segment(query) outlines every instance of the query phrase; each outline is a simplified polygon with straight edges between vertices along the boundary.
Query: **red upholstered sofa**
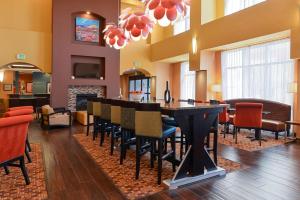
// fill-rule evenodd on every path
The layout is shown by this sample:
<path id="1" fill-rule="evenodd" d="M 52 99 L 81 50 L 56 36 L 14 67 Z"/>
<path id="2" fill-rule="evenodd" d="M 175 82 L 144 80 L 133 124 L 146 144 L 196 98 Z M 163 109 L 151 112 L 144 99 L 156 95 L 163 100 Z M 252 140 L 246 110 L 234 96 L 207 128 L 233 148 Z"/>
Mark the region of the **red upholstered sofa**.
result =
<path id="1" fill-rule="evenodd" d="M 268 111 L 271 113 L 263 115 L 262 126 L 262 130 L 270 131 L 274 133 L 277 140 L 280 132 L 282 132 L 286 131 L 285 121 L 290 121 L 291 119 L 291 106 L 286 104 L 284 104 L 277 102 L 260 99 L 232 99 L 230 100 L 225 100 L 225 102 L 231 106 L 233 108 L 234 108 L 236 103 L 247 103 L 245 102 L 254 103 L 262 103 L 263 105 L 263 109 L 264 111 Z M 289 127 L 288 130 L 289 132 Z"/>

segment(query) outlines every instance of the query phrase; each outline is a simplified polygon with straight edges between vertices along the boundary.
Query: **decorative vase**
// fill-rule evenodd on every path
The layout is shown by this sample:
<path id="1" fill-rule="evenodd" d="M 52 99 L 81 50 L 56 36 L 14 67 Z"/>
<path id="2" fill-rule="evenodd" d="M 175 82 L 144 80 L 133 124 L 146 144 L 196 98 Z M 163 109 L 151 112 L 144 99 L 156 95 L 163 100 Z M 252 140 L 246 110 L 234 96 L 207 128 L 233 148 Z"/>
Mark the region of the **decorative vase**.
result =
<path id="1" fill-rule="evenodd" d="M 166 81 L 166 89 L 164 95 L 165 104 L 166 102 L 168 105 L 171 101 L 171 97 L 169 88 L 168 81 Z"/>

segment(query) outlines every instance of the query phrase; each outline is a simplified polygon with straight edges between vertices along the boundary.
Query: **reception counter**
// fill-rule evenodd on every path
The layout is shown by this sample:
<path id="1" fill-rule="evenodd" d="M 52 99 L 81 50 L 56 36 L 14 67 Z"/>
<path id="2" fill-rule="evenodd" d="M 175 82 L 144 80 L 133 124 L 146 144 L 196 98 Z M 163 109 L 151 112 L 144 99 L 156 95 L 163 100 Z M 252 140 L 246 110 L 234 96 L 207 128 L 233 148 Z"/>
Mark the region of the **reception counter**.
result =
<path id="1" fill-rule="evenodd" d="M 9 95 L 9 100 L 8 98 L 9 103 L 9 107 L 27 106 L 33 106 L 34 108 L 34 110 L 37 110 L 35 109 L 44 105 L 50 104 L 50 95 L 48 94 L 37 94 L 35 95 Z"/>

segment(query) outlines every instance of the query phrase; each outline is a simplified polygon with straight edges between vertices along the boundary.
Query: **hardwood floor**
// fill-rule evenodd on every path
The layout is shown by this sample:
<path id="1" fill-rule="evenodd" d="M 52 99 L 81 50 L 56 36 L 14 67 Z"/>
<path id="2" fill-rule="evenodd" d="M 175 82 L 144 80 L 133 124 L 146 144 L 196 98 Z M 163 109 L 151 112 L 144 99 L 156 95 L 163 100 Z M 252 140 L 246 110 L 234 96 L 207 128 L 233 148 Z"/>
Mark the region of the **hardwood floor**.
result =
<path id="1" fill-rule="evenodd" d="M 199 199 L 215 199 L 246 200 L 267 199 L 274 200 L 278 199 L 295 200 L 300 200 L 300 141 L 256 152 L 247 152 L 223 145 L 219 146 L 219 154 L 226 158 L 240 163 L 247 166 L 247 168 L 227 174 L 226 177 L 215 178 L 175 190 L 169 191 L 169 190 L 144 198 L 153 200 L 172 199 L 184 199 L 188 200 Z M 46 171 L 46 180 L 49 199 L 70 199 L 74 200 L 79 199 L 124 199 L 121 193 L 99 168 L 96 164 L 73 138 L 72 134 L 85 132 L 85 127 L 78 125 L 73 126 L 71 129 L 65 128 L 48 131 L 44 131 L 40 128 L 38 123 L 32 123 L 29 134 L 31 142 L 37 142 L 42 144 Z"/>

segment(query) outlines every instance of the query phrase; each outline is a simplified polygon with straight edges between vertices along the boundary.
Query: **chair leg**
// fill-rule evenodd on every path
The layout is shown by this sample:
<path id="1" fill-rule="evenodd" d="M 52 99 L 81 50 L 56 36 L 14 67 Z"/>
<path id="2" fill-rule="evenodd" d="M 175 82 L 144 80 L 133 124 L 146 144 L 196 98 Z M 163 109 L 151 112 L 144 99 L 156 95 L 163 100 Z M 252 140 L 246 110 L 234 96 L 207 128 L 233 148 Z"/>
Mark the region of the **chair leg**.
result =
<path id="1" fill-rule="evenodd" d="M 153 139 L 151 141 L 151 151 L 150 162 L 150 166 L 153 170 L 154 166 L 155 155 L 156 149 L 156 141 L 157 140 Z"/>
<path id="2" fill-rule="evenodd" d="M 173 172 L 177 171 L 176 170 L 176 166 L 175 162 L 176 158 L 176 132 L 172 135 L 171 140 L 172 156 L 172 162 L 173 160 L 172 164 Z"/>
<path id="3" fill-rule="evenodd" d="M 98 126 L 99 121 L 98 120 L 95 116 L 94 119 L 94 121 L 93 130 L 94 128 L 93 133 L 93 140 L 95 140 L 98 132 L 99 124 Z"/>
<path id="4" fill-rule="evenodd" d="M 158 185 L 162 184 L 161 183 L 162 166 L 162 156 L 163 150 L 163 146 L 162 142 L 163 143 L 162 139 L 159 139 L 158 142 L 158 177 L 156 178 L 158 178 L 157 182 L 158 180 Z"/>
<path id="5" fill-rule="evenodd" d="M 121 137 L 120 152 L 120 165 L 124 164 L 123 163 L 124 153 L 125 149 L 124 146 L 125 144 L 124 143 L 125 131 L 123 130 L 121 130 Z"/>
<path id="6" fill-rule="evenodd" d="M 113 155 L 114 149 L 114 144 L 115 146 L 114 140 L 115 142 L 115 128 L 113 125 L 111 133 L 111 142 L 110 155 Z"/>
<path id="7" fill-rule="evenodd" d="M 4 169 L 7 176 L 9 173 L 10 173 L 8 167 L 6 166 L 4 166 Z"/>
<path id="8" fill-rule="evenodd" d="M 20 165 L 22 172 L 23 175 L 25 180 L 26 185 L 29 185 L 30 184 L 30 180 L 25 166 L 24 158 L 23 155 L 20 159 Z"/>
<path id="9" fill-rule="evenodd" d="M 279 133 L 277 132 L 275 132 L 275 139 L 278 140 L 279 138 Z"/>
<path id="10" fill-rule="evenodd" d="M 29 152 L 33 151 L 32 150 L 31 146 L 29 142 L 28 135 L 27 136 L 26 141 L 26 145 Z"/>
<path id="11" fill-rule="evenodd" d="M 225 123 L 224 126 L 224 133 L 223 131 L 224 135 L 224 138 L 226 138 L 227 128 L 227 123 Z"/>
<path id="12" fill-rule="evenodd" d="M 235 134 L 235 144 L 237 144 L 238 140 L 238 133 L 240 129 L 236 129 Z"/>
<path id="13" fill-rule="evenodd" d="M 136 174 L 135 178 L 137 179 L 139 178 L 140 168 L 140 154 L 141 142 L 141 138 L 137 136 L 136 137 Z"/>
<path id="14" fill-rule="evenodd" d="M 89 114 L 87 114 L 87 130 L 86 134 L 88 137 L 89 133 L 90 127 L 90 122 L 89 118 L 90 118 Z"/>
<path id="15" fill-rule="evenodd" d="M 100 146 L 103 146 L 105 135 L 105 125 L 103 125 L 102 127 L 101 125 L 100 134 Z"/>
<path id="16" fill-rule="evenodd" d="M 32 160 L 28 151 L 26 147 L 25 152 L 26 156 L 29 163 L 32 163 Z"/>
<path id="17" fill-rule="evenodd" d="M 183 133 L 181 131 L 180 144 L 180 160 L 182 160 L 183 155 L 184 141 Z"/>
<path id="18" fill-rule="evenodd" d="M 128 148 L 129 150 L 129 144 L 127 147 L 128 137 L 130 140 L 131 132 L 130 131 L 126 131 L 125 133 L 125 137 L 124 142 L 125 142 L 123 155 L 123 159 L 126 159 L 127 151 Z"/>
<path id="19" fill-rule="evenodd" d="M 262 130 L 258 130 L 259 134 L 259 144 L 261 147 L 262 144 L 261 131 Z"/>

